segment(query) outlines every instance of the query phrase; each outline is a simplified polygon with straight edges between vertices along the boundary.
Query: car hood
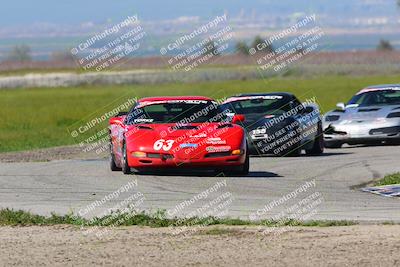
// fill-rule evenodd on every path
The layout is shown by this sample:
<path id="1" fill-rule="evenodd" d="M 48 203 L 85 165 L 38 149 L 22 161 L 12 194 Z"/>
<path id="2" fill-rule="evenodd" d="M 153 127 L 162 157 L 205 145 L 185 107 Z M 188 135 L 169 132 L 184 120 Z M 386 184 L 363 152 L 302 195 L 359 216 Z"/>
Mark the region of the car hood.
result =
<path id="1" fill-rule="evenodd" d="M 353 107 L 349 107 L 344 111 L 334 110 L 329 112 L 325 114 L 324 119 L 325 124 L 339 123 L 345 121 L 350 122 L 348 123 L 355 122 L 372 122 L 378 119 L 385 119 L 390 113 L 395 112 L 400 112 L 400 105 L 390 105 L 386 106 L 375 106 Z"/>

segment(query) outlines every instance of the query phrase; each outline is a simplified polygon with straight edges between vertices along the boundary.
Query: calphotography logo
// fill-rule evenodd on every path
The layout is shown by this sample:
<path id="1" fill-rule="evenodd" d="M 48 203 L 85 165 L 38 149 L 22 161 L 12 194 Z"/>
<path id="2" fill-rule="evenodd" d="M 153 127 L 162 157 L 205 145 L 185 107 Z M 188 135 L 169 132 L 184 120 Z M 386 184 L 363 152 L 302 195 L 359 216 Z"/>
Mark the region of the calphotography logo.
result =
<path id="1" fill-rule="evenodd" d="M 272 70 L 276 72 L 286 71 L 292 65 L 303 59 L 308 55 L 317 50 L 322 48 L 321 39 L 325 34 L 321 27 L 316 24 L 317 16 L 315 13 L 307 16 L 291 26 L 277 33 L 266 39 L 257 39 L 254 44 L 254 46 L 249 49 L 248 53 L 255 58 L 260 70 L 265 71 Z"/>
<path id="2" fill-rule="evenodd" d="M 273 215 L 268 217 L 264 224 L 274 226 L 263 229 L 262 233 L 268 237 L 275 237 L 289 230 L 290 228 L 299 224 L 299 222 L 309 220 L 318 213 L 319 206 L 323 203 L 324 199 L 322 193 L 315 191 L 316 183 L 315 179 L 306 182 L 294 190 L 267 204 L 262 208 L 253 213 L 249 214 L 249 219 L 253 221 L 265 218 L 268 213 Z"/>
<path id="3" fill-rule="evenodd" d="M 400 37 L 400 0 L 228 1 L 203 0 L 169 1 L 156 0 L 148 1 L 53 1 L 3 0 L 0 11 L 0 266 L 275 266 L 400 266 L 399 246 L 400 226 Z"/>
<path id="4" fill-rule="evenodd" d="M 206 227 L 215 223 L 215 221 L 227 215 L 230 206 L 234 200 L 234 197 L 232 193 L 226 190 L 227 184 L 227 180 L 219 181 L 212 186 L 189 199 L 185 200 L 177 205 L 173 208 L 167 210 L 166 215 L 171 217 L 179 215 L 181 219 L 179 219 L 174 223 L 175 227 L 171 228 L 172 234 L 175 235 L 188 235 L 200 231 Z M 188 221 L 188 224 L 181 226 L 185 221 Z"/>
<path id="5" fill-rule="evenodd" d="M 84 235 L 93 235 L 99 238 L 103 238 L 113 233 L 112 229 L 120 225 L 122 225 L 133 218 L 138 215 L 142 205 L 146 198 L 141 192 L 136 189 L 138 185 L 137 180 L 133 180 L 122 186 L 115 191 L 106 195 L 101 199 L 93 202 L 83 207 L 78 210 L 75 218 L 78 222 L 80 217 L 92 218 L 80 225 Z M 93 227 L 87 227 L 89 226 L 95 226 Z"/>
<path id="6" fill-rule="evenodd" d="M 116 116 L 120 113 L 130 109 L 136 102 L 138 98 L 128 98 L 125 102 L 109 109 L 109 106 L 105 107 L 107 111 L 95 116 L 83 119 L 78 123 L 71 125 L 68 130 L 71 136 L 79 146 L 83 152 L 94 152 L 97 154 L 101 154 L 109 150 L 109 135 L 110 129 L 108 123 L 111 118 Z"/>
<path id="7" fill-rule="evenodd" d="M 188 34 L 185 34 L 181 36 L 172 43 L 169 43 L 166 47 L 162 47 L 160 51 L 161 55 L 165 55 L 169 53 L 173 53 L 176 54 L 168 59 L 168 63 L 172 70 L 177 71 L 182 70 L 187 72 L 195 69 L 202 65 L 207 64 L 213 61 L 217 60 L 218 56 L 229 49 L 230 42 L 234 36 L 233 29 L 227 23 L 227 14 L 220 15 L 222 16 L 217 16 L 212 20 L 198 27 Z"/>
<path id="8" fill-rule="evenodd" d="M 110 68 L 115 65 L 121 64 L 127 57 L 131 56 L 141 48 L 142 41 L 147 35 L 140 23 L 139 19 L 137 15 L 129 16 L 124 20 L 96 34 L 90 38 L 79 44 L 71 50 L 72 55 L 76 58 L 76 61 L 83 70 L 88 71 L 102 71 Z"/>

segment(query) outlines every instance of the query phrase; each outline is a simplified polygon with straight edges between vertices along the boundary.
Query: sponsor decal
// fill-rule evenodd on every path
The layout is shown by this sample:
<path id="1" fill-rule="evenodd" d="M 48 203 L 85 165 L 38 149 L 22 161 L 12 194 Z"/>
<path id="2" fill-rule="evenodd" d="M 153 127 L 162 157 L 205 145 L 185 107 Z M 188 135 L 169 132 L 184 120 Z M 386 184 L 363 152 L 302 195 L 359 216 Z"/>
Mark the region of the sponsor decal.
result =
<path id="1" fill-rule="evenodd" d="M 265 134 L 266 133 L 266 129 L 264 128 L 260 128 L 262 129 L 256 129 L 252 131 L 253 136 L 254 135 L 258 135 Z"/>
<path id="2" fill-rule="evenodd" d="M 191 138 L 204 138 L 208 136 L 205 134 L 196 134 L 198 135 L 193 135 L 189 137 Z"/>
<path id="3" fill-rule="evenodd" d="M 180 144 L 180 148 L 197 148 L 198 146 L 198 144 L 190 143 L 182 143 L 184 144 Z"/>
<path id="4" fill-rule="evenodd" d="M 217 137 L 215 138 L 209 138 L 206 140 L 206 144 L 218 145 L 222 145 L 226 144 L 226 140 L 221 140 L 221 138 Z"/>
<path id="5" fill-rule="evenodd" d="M 206 151 L 209 152 L 226 152 L 231 150 L 231 146 L 210 146 L 206 148 Z"/>
<path id="6" fill-rule="evenodd" d="M 223 104 L 239 101 L 253 100 L 256 99 L 270 100 L 283 99 L 283 96 L 277 95 L 266 95 L 262 96 L 252 96 L 234 97 L 228 98 Z"/>
<path id="7" fill-rule="evenodd" d="M 153 119 L 148 119 L 142 118 L 140 119 L 135 119 L 134 122 L 137 123 L 147 123 L 152 122 L 155 120 Z"/>
<path id="8" fill-rule="evenodd" d="M 137 108 L 139 108 L 150 105 L 163 104 L 174 104 L 178 103 L 191 104 L 207 104 L 208 101 L 204 100 L 161 100 L 159 101 L 144 101 L 140 102 Z"/>

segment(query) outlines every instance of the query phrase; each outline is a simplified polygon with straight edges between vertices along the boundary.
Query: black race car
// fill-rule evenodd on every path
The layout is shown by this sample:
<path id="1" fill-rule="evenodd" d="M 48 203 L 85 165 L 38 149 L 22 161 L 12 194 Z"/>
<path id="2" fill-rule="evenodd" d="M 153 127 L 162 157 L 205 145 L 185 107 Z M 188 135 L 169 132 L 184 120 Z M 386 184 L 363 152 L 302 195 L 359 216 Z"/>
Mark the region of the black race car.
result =
<path id="1" fill-rule="evenodd" d="M 239 115 L 244 115 L 244 121 L 240 124 L 245 128 L 250 152 L 252 155 L 271 154 L 282 156 L 299 156 L 304 148 L 306 154 L 313 155 L 323 154 L 324 148 L 322 122 L 318 106 L 312 101 L 308 101 L 301 103 L 293 94 L 287 93 L 263 93 L 259 94 L 242 94 L 230 97 L 221 104 L 222 109 L 230 116 Z"/>

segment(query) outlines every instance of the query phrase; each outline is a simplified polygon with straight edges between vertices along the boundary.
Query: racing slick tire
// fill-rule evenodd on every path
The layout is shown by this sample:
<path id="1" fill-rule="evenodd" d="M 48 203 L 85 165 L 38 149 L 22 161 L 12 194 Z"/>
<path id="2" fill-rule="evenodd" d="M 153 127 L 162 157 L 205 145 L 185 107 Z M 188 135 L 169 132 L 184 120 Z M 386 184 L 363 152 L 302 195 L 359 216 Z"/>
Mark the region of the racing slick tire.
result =
<path id="1" fill-rule="evenodd" d="M 319 122 L 318 128 L 317 135 L 315 139 L 314 140 L 313 147 L 310 149 L 306 149 L 306 154 L 309 155 L 321 155 L 324 151 L 324 140 L 322 126 Z"/>
<path id="2" fill-rule="evenodd" d="M 239 175 L 248 175 L 249 173 L 250 163 L 250 159 L 249 152 L 247 149 L 246 154 L 246 156 L 245 163 L 241 166 L 238 168 L 240 169 L 235 172 Z"/>
<path id="3" fill-rule="evenodd" d="M 291 148 L 291 150 L 284 154 L 283 157 L 297 157 L 301 156 L 302 149 L 300 145 L 300 144 L 295 147 L 296 148 Z"/>
<path id="4" fill-rule="evenodd" d="M 248 149 L 246 152 L 246 156 L 244 164 L 241 165 L 236 167 L 230 167 L 230 169 L 216 170 L 215 169 L 216 173 L 217 173 L 221 171 L 224 175 L 241 176 L 245 176 L 249 174 L 250 162 L 250 157 Z"/>
<path id="5" fill-rule="evenodd" d="M 111 143 L 110 148 L 110 167 L 111 171 L 121 171 L 121 168 L 116 165 L 115 161 L 115 157 L 112 151 L 113 151 L 113 148 Z"/>
<path id="6" fill-rule="evenodd" d="M 330 148 L 337 149 L 342 147 L 343 143 L 338 141 L 325 141 L 324 144 L 325 148 Z"/>
<path id="7" fill-rule="evenodd" d="M 123 146 L 123 150 L 122 148 L 123 153 L 122 164 L 122 172 L 125 174 L 130 174 L 132 173 L 131 169 L 128 164 L 127 155 L 126 143 L 124 140 Z"/>

